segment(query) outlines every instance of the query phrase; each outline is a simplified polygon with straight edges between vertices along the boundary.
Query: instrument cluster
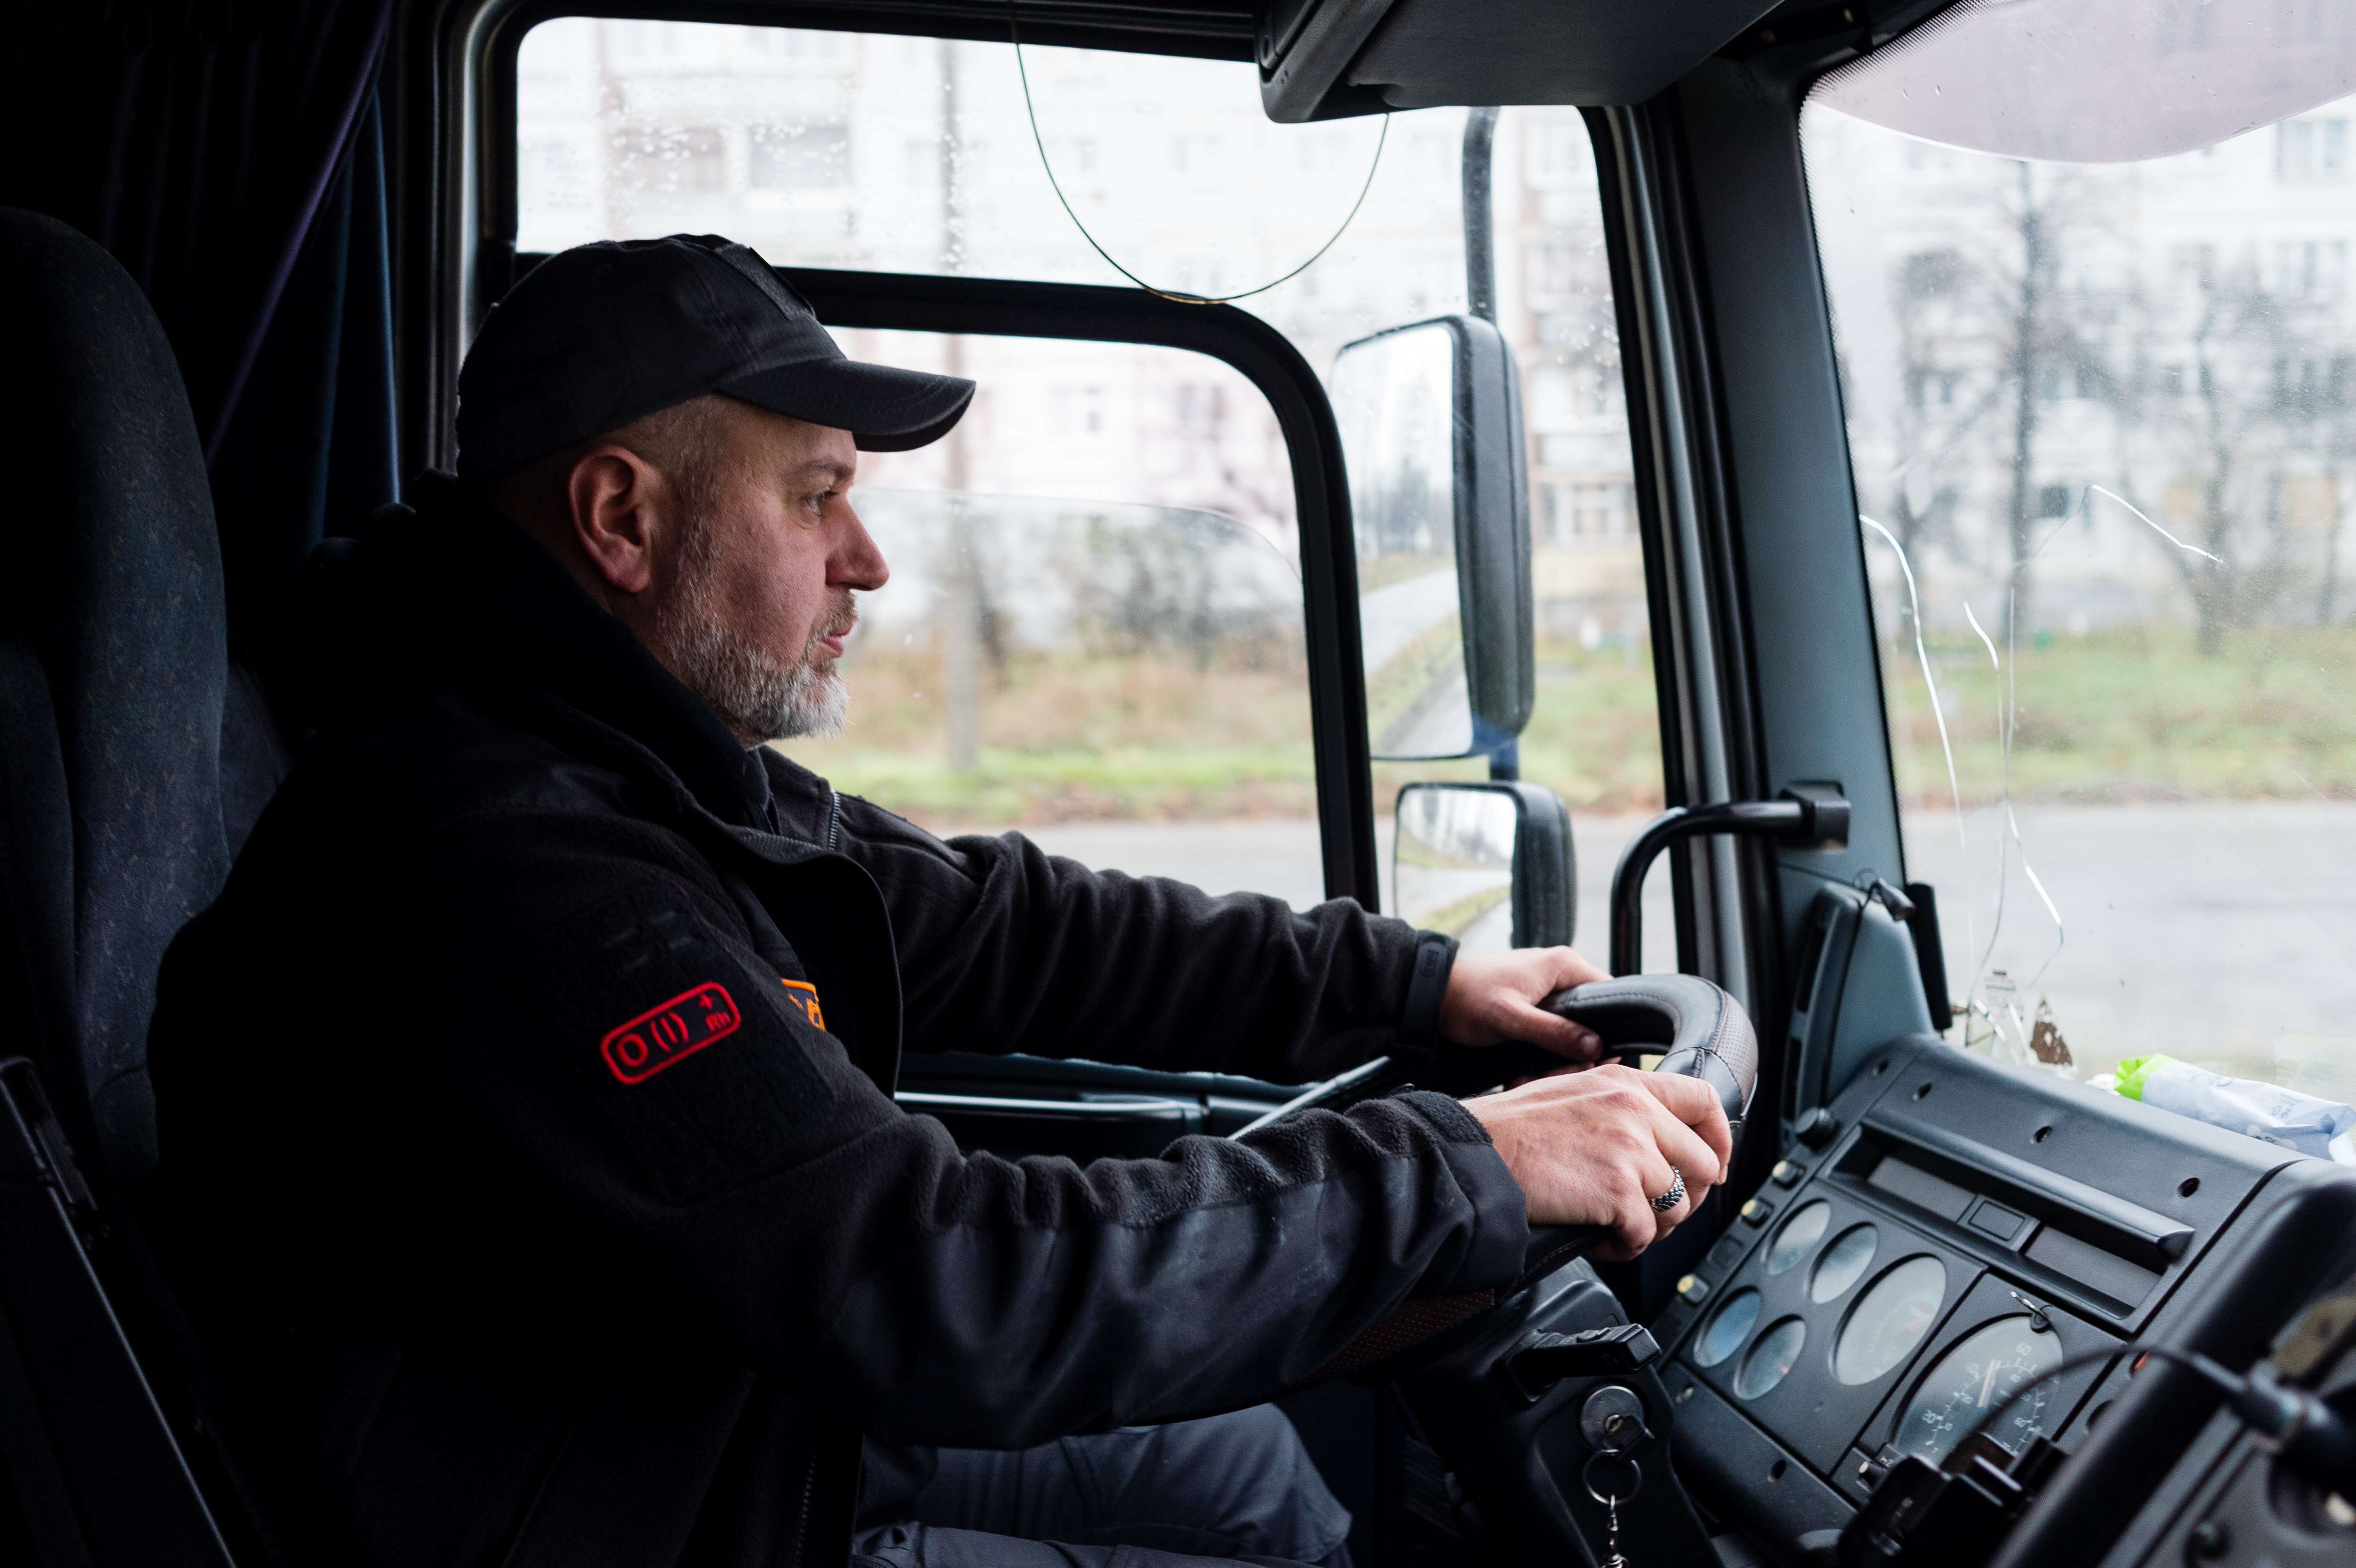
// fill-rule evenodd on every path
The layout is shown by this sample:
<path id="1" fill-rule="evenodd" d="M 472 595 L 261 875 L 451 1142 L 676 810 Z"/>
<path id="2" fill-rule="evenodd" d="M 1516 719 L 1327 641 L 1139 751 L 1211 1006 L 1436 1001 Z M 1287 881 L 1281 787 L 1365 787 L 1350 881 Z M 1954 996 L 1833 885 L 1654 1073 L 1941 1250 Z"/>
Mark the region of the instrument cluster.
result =
<path id="1" fill-rule="evenodd" d="M 2125 1387 L 2130 1369 L 2104 1359 L 2166 1318 L 2177 1285 L 2279 1162 L 2261 1146 L 2187 1132 L 2143 1107 L 2008 1068 L 1926 1040 L 1888 1047 L 1836 1101 L 1833 1133 L 1815 1149 L 1795 1147 L 1652 1325 L 1669 1359 L 1662 1381 L 1677 1412 L 1680 1467 L 1706 1501 L 1767 1540 L 1827 1547 L 1898 1455 L 1940 1463 L 1976 1430 L 2015 1454 L 2040 1434 L 2074 1451 Z"/>

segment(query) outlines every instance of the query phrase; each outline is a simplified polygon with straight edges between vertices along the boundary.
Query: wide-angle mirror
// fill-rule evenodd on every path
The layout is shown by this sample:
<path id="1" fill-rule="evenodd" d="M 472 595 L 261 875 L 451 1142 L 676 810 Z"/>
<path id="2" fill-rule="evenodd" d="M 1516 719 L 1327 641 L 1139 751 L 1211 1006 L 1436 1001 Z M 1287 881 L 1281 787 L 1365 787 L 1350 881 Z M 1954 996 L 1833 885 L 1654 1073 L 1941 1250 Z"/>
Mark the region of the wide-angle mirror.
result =
<path id="1" fill-rule="evenodd" d="M 1490 323 L 1460 315 L 1390 330 L 1347 346 L 1337 358 L 1331 389 L 1350 476 L 1364 665 L 1373 754 L 1382 760 L 1422 760 L 1487 753 L 1515 739 L 1528 720 L 1534 690 L 1530 561 L 1518 396 L 1510 350 Z"/>
<path id="2" fill-rule="evenodd" d="M 1416 926 L 1454 936 L 1463 952 L 1478 954 L 1570 943 L 1575 921 L 1574 862 L 1568 810 L 1558 796 L 1542 786 L 1517 782 L 1408 784 L 1397 799 L 1394 879 L 1397 914 Z"/>

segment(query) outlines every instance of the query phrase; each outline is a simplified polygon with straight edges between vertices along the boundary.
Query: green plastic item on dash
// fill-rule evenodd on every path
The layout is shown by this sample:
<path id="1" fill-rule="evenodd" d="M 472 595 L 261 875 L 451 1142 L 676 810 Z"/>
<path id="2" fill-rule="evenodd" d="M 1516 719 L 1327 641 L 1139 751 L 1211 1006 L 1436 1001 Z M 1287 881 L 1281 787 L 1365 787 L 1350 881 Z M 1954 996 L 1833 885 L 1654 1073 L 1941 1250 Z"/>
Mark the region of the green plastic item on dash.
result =
<path id="1" fill-rule="evenodd" d="M 2116 1078 L 2115 1092 L 2126 1097 L 2140 1101 L 2144 1084 L 2149 1074 L 2160 1067 L 2179 1060 L 2164 1054 L 2153 1054 L 2142 1057 L 2121 1059 L 2115 1068 Z"/>

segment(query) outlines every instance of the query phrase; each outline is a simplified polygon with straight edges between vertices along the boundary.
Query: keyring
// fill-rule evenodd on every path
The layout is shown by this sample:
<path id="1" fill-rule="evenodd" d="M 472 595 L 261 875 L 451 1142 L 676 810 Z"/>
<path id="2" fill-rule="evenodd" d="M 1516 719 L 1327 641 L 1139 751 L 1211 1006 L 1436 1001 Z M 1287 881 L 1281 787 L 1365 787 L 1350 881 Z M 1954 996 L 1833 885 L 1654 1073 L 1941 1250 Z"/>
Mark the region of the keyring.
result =
<path id="1" fill-rule="evenodd" d="M 1621 1503 L 1633 1500 L 1642 1487 L 1642 1469 L 1637 1462 L 1615 1451 L 1597 1450 L 1591 1455 L 1582 1470 L 1582 1484 L 1598 1505 L 1614 1509 Z M 1612 1458 L 1625 1464 L 1632 1473 L 1632 1479 L 1624 1494 L 1607 1495 L 1597 1488 L 1592 1474 L 1595 1465 L 1605 1458 Z"/>

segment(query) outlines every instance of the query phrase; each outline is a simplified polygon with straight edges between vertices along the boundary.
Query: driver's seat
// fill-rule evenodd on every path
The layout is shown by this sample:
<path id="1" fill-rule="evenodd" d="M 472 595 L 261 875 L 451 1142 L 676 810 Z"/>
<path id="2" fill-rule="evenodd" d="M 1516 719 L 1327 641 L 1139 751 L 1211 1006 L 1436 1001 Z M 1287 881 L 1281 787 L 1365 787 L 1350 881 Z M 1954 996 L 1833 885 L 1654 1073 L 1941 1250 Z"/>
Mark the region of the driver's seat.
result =
<path id="1" fill-rule="evenodd" d="M 163 952 L 181 925 L 220 892 L 234 851 L 283 773 L 282 752 L 256 682 L 230 659 L 220 554 L 206 469 L 174 351 L 134 281 L 104 250 L 60 221 L 22 209 L 0 208 L 0 361 L 10 368 L 0 419 L 0 469 L 16 487 L 14 559 L 0 585 L 0 1011 L 10 1022 L 0 1078 L 0 1453 L 13 1488 L 0 1497 L 0 1558 L 18 1545 L 35 1563 L 226 1564 L 229 1555 L 183 1456 L 220 1457 L 176 1441 L 166 1409 L 192 1429 L 193 1348 L 140 1243 L 128 1196 L 155 1167 L 155 1109 L 146 1071 L 146 1034 Z M 145 1326 L 145 1371 L 118 1324 Z"/>
<path id="2" fill-rule="evenodd" d="M 174 353 L 136 283 L 105 251 L 54 218 L 0 208 L 0 359 L 11 367 L 8 416 L 0 421 L 0 468 L 16 486 L 14 560 L 0 587 L 0 868 L 8 956 L 0 993 L 82 1154 L 121 1182 L 155 1167 L 154 1104 L 146 1073 L 146 1032 L 162 953 L 182 924 L 218 895 L 234 851 L 282 772 L 274 733 L 251 677 L 230 669 L 220 552 L 204 462 Z"/>

